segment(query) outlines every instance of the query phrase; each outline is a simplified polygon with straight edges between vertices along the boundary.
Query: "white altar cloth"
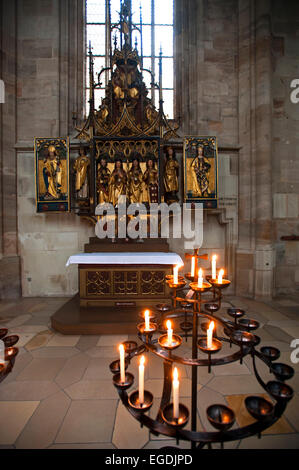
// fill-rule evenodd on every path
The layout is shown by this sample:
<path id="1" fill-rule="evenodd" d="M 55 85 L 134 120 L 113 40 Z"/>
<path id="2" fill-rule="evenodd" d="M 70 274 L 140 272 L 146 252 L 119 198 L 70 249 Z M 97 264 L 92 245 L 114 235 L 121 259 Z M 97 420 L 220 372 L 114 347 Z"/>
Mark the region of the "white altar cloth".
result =
<path id="1" fill-rule="evenodd" d="M 83 253 L 70 256 L 66 264 L 67 267 L 71 264 L 109 264 L 113 265 L 118 264 L 130 264 L 134 265 L 139 264 L 162 265 L 183 265 L 183 261 L 179 255 L 175 253 L 151 252 L 105 252 L 101 253 Z"/>

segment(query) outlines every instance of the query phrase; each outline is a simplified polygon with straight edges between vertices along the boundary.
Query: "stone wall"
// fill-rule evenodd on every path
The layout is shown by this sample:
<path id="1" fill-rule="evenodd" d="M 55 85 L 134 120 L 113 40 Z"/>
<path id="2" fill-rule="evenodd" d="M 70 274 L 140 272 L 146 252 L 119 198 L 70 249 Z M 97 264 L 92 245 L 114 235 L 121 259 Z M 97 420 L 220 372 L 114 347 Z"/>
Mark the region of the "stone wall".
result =
<path id="1" fill-rule="evenodd" d="M 299 104 L 292 103 L 290 97 L 292 89 L 290 85 L 293 79 L 299 79 L 299 64 L 298 60 L 299 42 L 299 2 L 280 2 L 276 0 L 272 2 L 272 28 L 274 37 L 273 46 L 273 75 L 272 79 L 273 99 L 273 188 L 273 230 L 276 254 L 275 289 L 276 294 L 299 292 L 299 241 L 283 241 L 280 237 L 299 234 Z"/>

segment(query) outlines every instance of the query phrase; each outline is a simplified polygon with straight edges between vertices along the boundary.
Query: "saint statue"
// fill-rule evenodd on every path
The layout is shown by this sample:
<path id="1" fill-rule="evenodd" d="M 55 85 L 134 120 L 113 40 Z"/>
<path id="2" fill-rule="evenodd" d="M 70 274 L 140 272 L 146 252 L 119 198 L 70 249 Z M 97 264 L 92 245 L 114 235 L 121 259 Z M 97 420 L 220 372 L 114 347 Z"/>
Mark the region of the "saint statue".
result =
<path id="1" fill-rule="evenodd" d="M 137 154 L 133 156 L 131 169 L 128 173 L 128 184 L 127 193 L 130 203 L 143 203 L 143 173 L 141 169 L 140 164 L 139 155 Z"/>
<path id="2" fill-rule="evenodd" d="M 106 203 L 109 202 L 109 183 L 111 176 L 110 170 L 108 169 L 107 165 L 107 161 L 103 156 L 100 160 L 100 164 L 98 164 L 97 177 L 97 186 L 98 200 L 98 204 Z"/>
<path id="3" fill-rule="evenodd" d="M 109 185 L 109 202 L 113 204 L 116 208 L 118 203 L 118 197 L 126 195 L 127 179 L 127 174 L 123 168 L 123 164 L 121 158 L 117 157 L 115 161 L 115 166 L 110 178 Z"/>
<path id="4" fill-rule="evenodd" d="M 156 168 L 154 159 L 155 158 L 150 156 L 146 163 L 146 170 L 143 177 L 147 191 L 147 199 L 149 203 L 158 203 L 158 171 Z"/>
<path id="5" fill-rule="evenodd" d="M 59 199 L 61 195 L 62 183 L 62 167 L 60 159 L 56 149 L 54 145 L 50 145 L 48 149 L 48 153 L 43 163 L 43 177 L 46 189 L 46 193 L 44 199 L 47 200 L 55 199 Z"/>
<path id="6" fill-rule="evenodd" d="M 192 171 L 193 185 L 194 196 L 205 197 L 210 197 L 209 184 L 209 180 L 208 176 L 211 165 L 204 156 L 204 149 L 202 145 L 197 145 L 197 154 L 195 158 L 191 164 Z"/>
<path id="7" fill-rule="evenodd" d="M 177 193 L 179 188 L 178 183 L 178 173 L 179 165 L 175 157 L 174 149 L 169 146 L 166 149 L 166 158 L 167 158 L 164 170 L 164 187 L 166 195 L 166 200 L 170 202 L 174 202 L 178 200 L 176 192 Z"/>
<path id="8" fill-rule="evenodd" d="M 79 155 L 75 161 L 74 165 L 74 169 L 76 177 L 75 187 L 76 193 L 76 199 L 88 199 L 89 195 L 88 169 L 90 165 L 90 161 L 89 157 L 85 153 L 84 147 L 80 147 L 79 151 Z"/>

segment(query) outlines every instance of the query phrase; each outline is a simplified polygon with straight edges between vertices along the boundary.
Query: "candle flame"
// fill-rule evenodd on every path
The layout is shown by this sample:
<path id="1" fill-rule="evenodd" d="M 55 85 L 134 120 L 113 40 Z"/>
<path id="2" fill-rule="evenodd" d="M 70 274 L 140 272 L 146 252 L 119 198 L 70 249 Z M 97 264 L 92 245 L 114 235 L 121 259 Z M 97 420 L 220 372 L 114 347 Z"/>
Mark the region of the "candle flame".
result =
<path id="1" fill-rule="evenodd" d="M 172 324 L 170 320 L 169 319 L 166 323 L 167 327 L 168 330 L 172 328 Z"/>
<path id="2" fill-rule="evenodd" d="M 224 269 L 221 269 L 219 272 L 218 279 L 218 283 L 222 283 L 222 281 L 224 273 Z"/>
<path id="3" fill-rule="evenodd" d="M 176 366 L 174 369 L 173 375 L 173 379 L 174 381 L 178 381 L 178 370 Z"/>
<path id="4" fill-rule="evenodd" d="M 144 312 L 145 317 L 149 316 L 149 312 L 150 314 L 149 310 L 145 310 L 145 314 Z"/>
<path id="5" fill-rule="evenodd" d="M 124 346 L 125 345 L 121 344 L 119 346 L 119 352 L 124 352 Z"/>
<path id="6" fill-rule="evenodd" d="M 215 325 L 214 321 L 212 321 L 209 325 L 209 329 L 208 327 L 209 332 L 213 332 Z"/>
<path id="7" fill-rule="evenodd" d="M 217 255 L 213 255 L 212 258 L 213 261 L 216 261 L 217 257 Z"/>
<path id="8" fill-rule="evenodd" d="M 140 359 L 140 364 L 142 367 L 145 363 L 145 358 L 143 354 Z"/>

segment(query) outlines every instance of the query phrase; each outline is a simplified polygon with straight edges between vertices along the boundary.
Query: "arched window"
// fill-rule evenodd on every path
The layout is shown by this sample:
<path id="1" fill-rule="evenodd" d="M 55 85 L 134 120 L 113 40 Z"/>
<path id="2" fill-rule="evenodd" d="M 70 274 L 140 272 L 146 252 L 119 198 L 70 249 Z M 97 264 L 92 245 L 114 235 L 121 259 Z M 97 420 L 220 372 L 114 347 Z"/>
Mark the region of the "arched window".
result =
<path id="1" fill-rule="evenodd" d="M 163 89 L 164 111 L 170 120 L 174 118 L 174 83 L 173 70 L 174 66 L 173 47 L 173 19 L 174 13 L 173 0 L 131 0 L 132 10 L 132 20 L 139 28 L 142 23 L 143 53 L 143 68 L 151 70 L 155 77 L 155 82 L 158 82 L 159 74 L 158 68 L 160 48 L 162 49 L 162 66 L 163 74 L 162 83 Z M 94 63 L 95 74 L 100 72 L 103 67 L 108 66 L 109 60 L 108 38 L 109 34 L 108 20 L 109 16 L 109 2 L 111 11 L 111 23 L 118 23 L 121 0 L 86 0 L 86 57 L 90 40 L 92 47 L 92 52 L 95 58 Z M 149 90 L 149 95 L 154 103 L 158 107 L 158 91 L 151 87 L 150 74 L 144 73 L 144 80 Z M 105 82 L 101 89 L 95 91 L 95 105 L 98 109 L 105 94 Z M 88 100 L 89 72 L 87 59 L 86 64 L 86 79 L 87 113 L 88 111 Z M 140 35 L 133 35 L 133 43 L 137 45 L 138 51 L 141 55 L 141 46 Z M 112 36 L 112 43 L 119 38 Z M 109 80 L 110 75 L 106 74 L 105 81 Z"/>

